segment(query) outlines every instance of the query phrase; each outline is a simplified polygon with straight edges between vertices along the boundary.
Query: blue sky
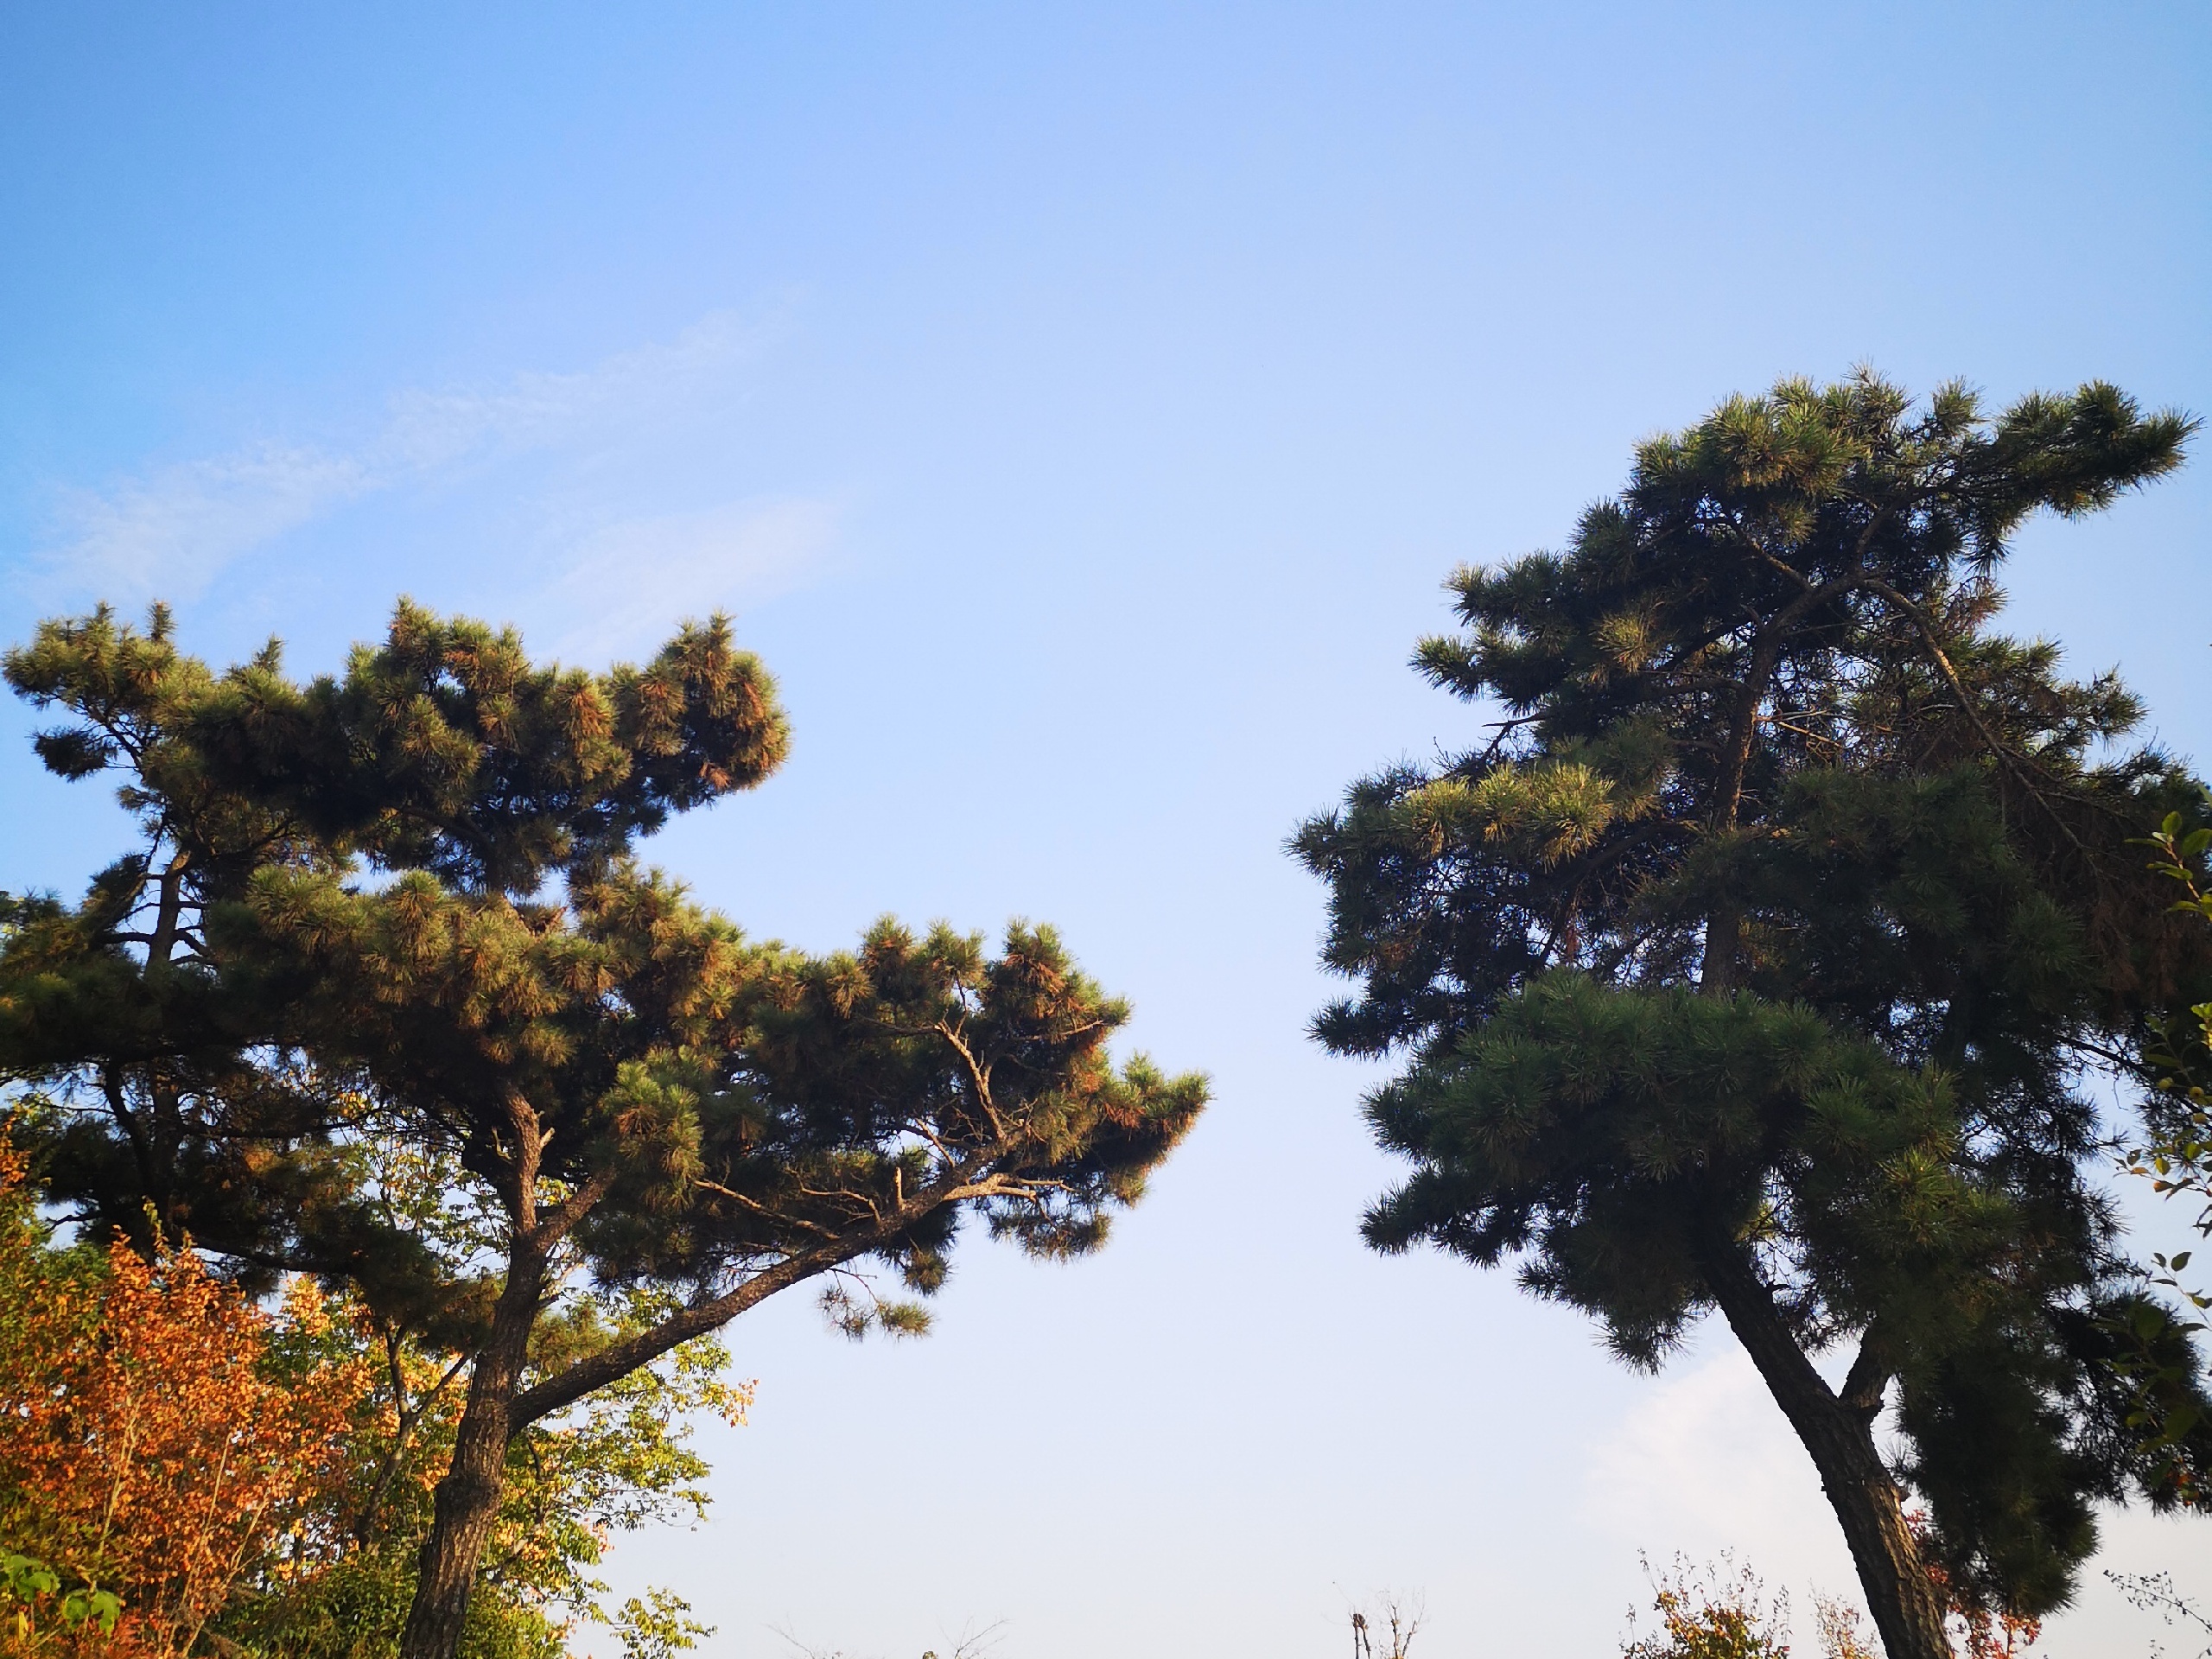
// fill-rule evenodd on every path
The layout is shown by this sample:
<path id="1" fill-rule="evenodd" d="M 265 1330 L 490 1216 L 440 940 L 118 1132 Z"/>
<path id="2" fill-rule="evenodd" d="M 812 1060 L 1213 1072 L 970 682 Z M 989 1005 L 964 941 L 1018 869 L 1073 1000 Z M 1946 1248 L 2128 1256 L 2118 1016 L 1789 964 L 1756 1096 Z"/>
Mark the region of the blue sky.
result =
<path id="1" fill-rule="evenodd" d="M 1306 1044 L 1320 895 L 1280 852 L 1292 826 L 1376 764 L 1465 741 L 1479 715 L 1426 692 L 1403 666 L 1452 566 L 1556 543 L 1645 435 L 1787 372 L 1834 376 L 1865 360 L 1915 388 L 1963 375 L 1998 399 L 2101 376 L 2151 403 L 2212 411 L 2212 15 L 2199 6 L 912 6 L 41 7 L 0 4 L 0 637 L 94 600 L 175 601 L 189 646 L 226 660 L 280 632 L 304 672 L 378 630 L 395 594 L 520 624 L 542 650 L 591 664 L 647 651 L 677 617 L 726 606 L 780 679 L 797 731 L 791 766 L 761 791 L 669 830 L 652 852 L 755 931 L 830 949 L 884 911 L 994 928 L 1012 914 L 1057 921 L 1163 1064 L 1212 1071 L 1219 1103 L 1104 1255 L 1061 1269 L 971 1250 L 923 1343 L 848 1346 L 804 1303 L 762 1310 L 732 1333 L 761 1398 L 751 1427 L 712 1436 L 720 1507 L 703 1530 L 625 1542 L 617 1573 L 677 1583 L 735 1658 L 815 1647 L 905 1656 L 1002 1617 L 1004 1656 L 1334 1652 L 1346 1604 L 1385 1586 L 1427 1594 L 1433 1653 L 1608 1652 L 1640 1581 L 1635 1556 L 1735 1547 L 1798 1598 L 1851 1585 L 1811 1472 L 1718 1331 L 1656 1382 L 1612 1368 L 1578 1319 L 1449 1262 L 1363 1255 L 1356 1217 L 1389 1175 L 1357 1120 L 1365 1073 Z M 2207 759 L 2212 458 L 2091 523 L 2033 528 L 2009 570 L 2018 628 L 2060 637 L 2082 670 L 2120 665 L 2175 747 Z M 119 840 L 112 809 L 35 772 L 16 709 L 0 711 L 0 885 L 73 887 Z M 2049 1647 L 2080 1659 L 2143 1651 L 2156 1630 L 2093 1581 Z M 2206 1575 L 2201 1535 L 2133 1516 L 2112 1524 L 2109 1565 Z"/>

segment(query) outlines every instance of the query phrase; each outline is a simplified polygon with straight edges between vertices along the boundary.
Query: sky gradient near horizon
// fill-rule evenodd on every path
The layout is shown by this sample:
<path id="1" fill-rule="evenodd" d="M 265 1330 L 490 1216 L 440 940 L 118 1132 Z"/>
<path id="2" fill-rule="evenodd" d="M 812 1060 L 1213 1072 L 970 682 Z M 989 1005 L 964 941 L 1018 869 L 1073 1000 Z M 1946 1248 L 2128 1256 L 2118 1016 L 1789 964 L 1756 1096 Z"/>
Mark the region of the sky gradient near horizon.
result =
<path id="1" fill-rule="evenodd" d="M 1619 486 L 1636 440 L 1789 373 L 1834 378 L 1865 362 L 1917 391 L 1962 376 L 1996 402 L 2102 377 L 2152 404 L 2212 413 L 2212 11 L 2202 6 L 715 6 L 46 7 L 0 0 L 0 641 L 96 601 L 173 602 L 188 649 L 227 662 L 278 633 L 303 674 L 379 630 L 396 594 L 518 626 L 539 651 L 594 665 L 649 652 L 679 618 L 722 607 L 779 678 L 796 729 L 791 762 L 764 788 L 670 829 L 646 850 L 754 932 L 830 950 L 886 911 L 993 930 L 1015 914 L 1058 923 L 1087 969 L 1135 1003 L 1135 1044 L 1217 1082 L 1211 1113 L 1100 1256 L 1048 1268 L 970 1243 L 924 1341 L 846 1344 L 804 1300 L 762 1309 L 729 1333 L 760 1400 L 747 1429 L 707 1431 L 718 1507 L 700 1530 L 619 1540 L 612 1575 L 678 1587 L 732 1659 L 813 1649 L 903 1659 L 1000 1620 L 1004 1659 L 1338 1652 L 1345 1607 L 1389 1586 L 1426 1598 L 1433 1655 L 1613 1652 L 1647 1554 L 1738 1552 L 1796 1601 L 1855 1587 L 1809 1466 L 1719 1329 L 1653 1378 L 1613 1366 L 1580 1319 L 1451 1262 L 1364 1253 L 1357 1218 L 1392 1169 L 1366 1142 L 1357 1101 L 1374 1075 L 1308 1043 L 1322 899 L 1281 842 L 1359 772 L 1468 740 L 1483 716 L 1424 689 L 1405 666 L 1415 638 L 1444 626 L 1449 569 L 1560 543 L 1583 506 Z M 2076 670 L 2121 669 L 2172 748 L 2212 766 L 2212 454 L 2091 521 L 2033 525 L 2005 573 L 2017 630 L 2061 639 Z M 122 842 L 113 807 L 38 772 L 16 705 L 0 710 L 0 887 L 73 888 Z M 2045 1646 L 2062 1659 L 2120 1659 L 2163 1634 L 2092 1573 Z M 2212 1599 L 2202 1529 L 2121 1516 L 2101 1566 L 2176 1573 Z"/>

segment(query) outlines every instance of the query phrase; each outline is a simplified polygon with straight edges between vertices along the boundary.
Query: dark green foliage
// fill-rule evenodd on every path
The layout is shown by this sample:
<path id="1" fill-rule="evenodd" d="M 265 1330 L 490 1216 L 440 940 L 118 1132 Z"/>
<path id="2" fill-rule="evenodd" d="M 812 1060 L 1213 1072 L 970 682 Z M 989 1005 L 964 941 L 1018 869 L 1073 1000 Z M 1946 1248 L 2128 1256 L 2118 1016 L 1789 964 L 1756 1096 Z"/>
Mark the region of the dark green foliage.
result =
<path id="1" fill-rule="evenodd" d="M 444 620 L 403 601 L 382 647 L 357 646 L 342 680 L 323 677 L 300 689 L 280 676 L 275 647 L 232 675 L 198 712 L 190 734 L 227 788 L 294 816 L 321 843 L 359 848 L 385 868 L 425 870 L 457 891 L 524 895 L 548 876 L 601 871 L 677 812 L 756 784 L 783 760 L 789 735 L 768 677 L 753 656 L 732 651 L 726 623 L 688 626 L 643 670 L 621 665 L 604 676 L 531 664 L 517 634 L 464 620 Z M 37 696 L 43 682 L 26 672 L 20 689 Z"/>
<path id="2" fill-rule="evenodd" d="M 787 735 L 771 682 L 719 620 L 685 628 L 648 666 L 595 676 L 531 664 L 516 637 L 401 606 L 382 647 L 356 649 L 345 676 L 296 685 L 281 674 L 276 647 L 220 677 L 175 652 L 164 612 L 142 634 L 107 613 L 48 625 L 6 664 L 18 692 L 71 716 L 40 750 L 67 777 L 118 769 L 146 847 L 97 879 L 81 905 L 12 900 L 0 963 L 0 1071 L 54 1094 L 62 1125 L 41 1149 L 50 1191 L 88 1220 L 189 1232 L 249 1278 L 290 1268 L 348 1282 L 408 1339 L 473 1357 L 468 1401 L 424 1554 L 407 1654 L 450 1656 L 514 1437 L 788 1287 L 824 1275 L 845 1323 L 918 1326 L 918 1310 L 896 1300 L 861 1316 L 849 1287 L 855 1265 L 874 1258 L 923 1294 L 938 1287 L 963 1216 L 1045 1255 L 1090 1249 L 1201 1109 L 1205 1084 L 1107 1052 L 1128 1010 L 1075 969 L 1052 931 L 1015 925 L 995 957 L 976 937 L 880 925 L 856 952 L 817 958 L 745 935 L 632 858 L 632 842 L 677 812 L 755 785 L 782 760 Z M 396 1216 L 365 1149 L 382 1140 L 461 1171 L 454 1204 L 494 1218 L 490 1238 L 457 1245 L 440 1216 Z M 659 1311 L 588 1343 L 548 1344 L 552 1309 L 638 1292 Z"/>
<path id="3" fill-rule="evenodd" d="M 2201 1001 L 2161 1011 L 2150 1020 L 2152 1040 L 2144 1057 L 2150 1088 L 2146 1114 L 2147 1143 L 2131 1153 L 2136 1173 L 2150 1177 L 2161 1196 L 2196 1201 L 2199 1211 L 2193 1223 L 2199 1234 L 2212 1237 L 2212 1001 Z M 2212 826 L 2196 822 L 2212 804 L 2210 797 L 2189 815 L 2176 810 L 2143 844 L 2158 854 L 2149 868 L 2178 885 L 2185 895 L 2174 900 L 2173 910 L 2198 923 L 2212 922 L 2212 876 L 2206 873 L 2207 854 L 2212 851 Z M 2212 1307 L 2212 1300 L 2193 1293 L 2189 1299 L 2199 1311 Z M 2172 1271 L 2186 1268 L 2186 1254 L 2170 1266 Z"/>
<path id="4" fill-rule="evenodd" d="M 1788 1224 L 1808 1258 L 1817 1258 L 1826 1317 L 1857 1325 L 1909 1298 L 1940 1308 L 1975 1290 L 1978 1267 L 2002 1241 L 2007 1212 L 1966 1179 L 1955 1162 L 1958 1116 L 1949 1079 L 1906 1071 L 1804 1007 L 1699 996 L 1684 988 L 1610 989 L 1567 970 L 1541 977 L 1461 1042 L 1447 1064 L 1421 1068 L 1376 1092 L 1370 1112 L 1383 1144 L 1424 1160 L 1414 1176 L 1372 1214 L 1368 1236 L 1386 1249 L 1430 1238 L 1484 1266 L 1525 1252 L 1530 1287 L 1600 1317 L 1617 1352 L 1638 1365 L 1657 1365 L 1704 1300 L 1700 1253 L 1710 1228 L 1754 1238 Z M 1883 1224 L 1898 1207 L 1914 1213 L 1913 1231 L 1898 1235 Z"/>
<path id="5" fill-rule="evenodd" d="M 287 1659 L 386 1659 L 396 1651 L 414 1591 L 414 1576 L 406 1560 L 386 1553 L 366 1554 L 308 1578 L 295 1586 L 248 1605 L 226 1625 L 231 1639 L 250 1652 L 281 1653 Z M 456 1659 L 569 1659 L 569 1650 L 560 1628 L 539 1612 L 488 1586 L 472 1599 Z"/>
<path id="6" fill-rule="evenodd" d="M 2143 1133 L 2125 1152 L 2126 1166 L 2164 1198 L 2196 1204 L 2193 1226 L 2201 1236 L 2212 1236 L 2212 1001 L 2183 999 L 2145 1019 L 2148 1035 L 2137 1074 L 2145 1086 Z M 2104 1326 L 2114 1351 L 2113 1361 L 2141 1397 L 2136 1413 L 2156 1431 L 2154 1448 L 2169 1458 L 2184 1503 L 2212 1512 L 2212 1486 L 2198 1484 L 2185 1450 L 2198 1426 L 2189 1338 L 2205 1330 L 2212 1297 L 2186 1280 L 2195 1251 L 2153 1255 L 2152 1284 L 2174 1294 L 2183 1308 L 2143 1303 Z M 2212 849 L 2212 827 L 2191 823 L 2203 810 L 2171 812 L 2143 844 L 2158 854 L 2149 868 L 2179 886 L 2186 896 L 2174 901 L 2175 912 L 2199 922 L 2212 921 L 2212 899 L 2204 869 L 2205 855 Z"/>
<path id="7" fill-rule="evenodd" d="M 2202 976 L 2206 960 L 2126 847 L 2194 786 L 2157 752 L 2119 747 L 2140 709 L 2113 677 L 2063 678 L 2055 647 L 1991 632 L 2002 598 L 1989 575 L 2028 513 L 2089 512 L 2177 466 L 2191 422 L 2141 413 L 2109 386 L 2025 400 L 1993 421 L 1957 385 L 1922 405 L 1865 375 L 1830 388 L 1790 381 L 1641 448 L 1628 490 L 1585 513 L 1569 549 L 1453 577 L 1464 633 L 1423 642 L 1415 665 L 1441 689 L 1503 709 L 1491 741 L 1432 768 L 1398 766 L 1353 786 L 1344 808 L 1304 826 L 1294 849 L 1331 888 L 1327 963 L 1359 983 L 1315 1028 L 1338 1052 L 1410 1056 L 1369 1107 L 1380 1138 L 1416 1167 L 1370 1215 L 1369 1237 L 1388 1250 L 1431 1240 L 1488 1265 L 1514 1256 L 1531 1288 L 1591 1311 L 1624 1357 L 1656 1364 L 1702 1311 L 1719 1305 L 1746 1341 L 1831 1484 L 1878 1484 L 1865 1427 L 1889 1391 L 1953 1596 L 2031 1612 L 2063 1603 L 2094 1536 L 2089 1503 L 2133 1489 L 2170 1503 L 2212 1452 L 2201 1428 L 2177 1461 L 2140 1456 L 2142 1399 L 2115 1385 L 2098 1336 L 2142 1294 L 2088 1173 L 2097 1131 L 2079 1068 L 2131 1043 L 2141 1013 Z M 1852 1541 L 1893 1656 L 1934 1639 L 1907 1541 L 1877 1493 Z M 1859 1359 L 1840 1395 L 1796 1357 L 1849 1339 Z M 2198 1398 L 2194 1361 L 2176 1386 Z"/>

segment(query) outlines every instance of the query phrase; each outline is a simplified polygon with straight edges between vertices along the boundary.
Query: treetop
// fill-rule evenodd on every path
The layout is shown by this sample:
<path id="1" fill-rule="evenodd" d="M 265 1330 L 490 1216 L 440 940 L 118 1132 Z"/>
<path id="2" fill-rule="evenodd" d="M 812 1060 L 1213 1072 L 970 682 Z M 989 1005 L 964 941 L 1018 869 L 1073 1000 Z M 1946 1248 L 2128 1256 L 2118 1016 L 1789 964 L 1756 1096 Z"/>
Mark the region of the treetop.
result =
<path id="1" fill-rule="evenodd" d="M 676 813 L 758 784 L 783 761 L 790 734 L 771 679 L 753 655 L 734 649 L 727 616 L 685 625 L 649 664 L 598 673 L 531 663 L 516 631 L 438 616 L 403 600 L 381 645 L 355 646 L 344 673 L 299 684 L 285 677 L 276 642 L 219 677 L 174 649 L 170 614 L 156 606 L 142 632 L 101 607 L 86 618 L 48 621 L 4 660 L 8 683 L 39 707 L 59 706 L 76 718 L 37 740 L 48 769 L 73 779 L 121 763 L 137 774 L 125 786 L 125 803 L 143 812 L 158 803 L 170 835 L 218 842 L 251 829 L 204 823 L 200 810 L 248 802 L 327 848 L 359 853 L 385 869 L 424 869 L 457 888 L 527 895 L 552 874 L 601 871 Z"/>

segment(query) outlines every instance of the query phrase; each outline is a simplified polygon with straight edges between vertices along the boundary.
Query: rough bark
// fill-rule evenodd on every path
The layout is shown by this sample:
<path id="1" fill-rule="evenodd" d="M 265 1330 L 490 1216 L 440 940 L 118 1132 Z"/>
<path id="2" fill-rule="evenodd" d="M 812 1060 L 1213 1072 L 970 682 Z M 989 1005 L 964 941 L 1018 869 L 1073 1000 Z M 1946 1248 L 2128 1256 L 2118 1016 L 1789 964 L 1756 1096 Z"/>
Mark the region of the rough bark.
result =
<path id="1" fill-rule="evenodd" d="M 1727 1243 L 1706 1252 L 1705 1274 L 1715 1300 L 1810 1456 L 1847 1538 L 1873 1620 L 1889 1659 L 1955 1659 L 1944 1630 L 1944 1611 L 1903 1515 L 1899 1492 L 1875 1448 L 1871 1426 L 1879 1404 L 1879 1389 L 1868 1388 L 1877 1367 L 1856 1365 L 1843 1397 L 1830 1389 L 1798 1344 L 1744 1247 Z"/>
<path id="2" fill-rule="evenodd" d="M 542 1305 L 552 1250 L 604 1194 L 604 1176 L 588 1179 L 550 1211 L 539 1211 L 536 1194 L 540 1154 L 548 1137 L 537 1114 L 518 1092 L 508 1100 L 512 1138 L 504 1197 L 513 1230 L 508 1272 L 485 1345 L 478 1353 L 451 1462 L 435 1494 L 433 1525 L 420 1553 L 417 1586 L 401 1642 L 398 1659 L 454 1659 L 477 1571 L 503 1496 L 506 1444 L 530 1424 L 629 1374 L 693 1337 L 718 1329 L 767 1296 L 865 1255 L 946 1205 L 1021 1192 L 1021 1184 L 988 1173 L 988 1166 L 1009 1147 L 1004 1135 L 952 1166 L 939 1181 L 874 1213 L 869 1223 L 836 1240 L 787 1256 L 724 1294 L 695 1301 L 645 1332 L 610 1344 L 523 1390 L 531 1336 Z M 978 1096 L 988 1111 L 988 1082 L 977 1076 Z"/>
<path id="3" fill-rule="evenodd" d="M 478 1354 L 449 1467 L 435 1490 L 433 1524 L 420 1553 L 416 1588 L 400 1643 L 400 1659 L 453 1659 L 459 1645 L 476 1573 L 501 1501 L 512 1402 L 518 1389 L 543 1289 L 546 1262 L 542 1252 L 519 1245 L 512 1258 L 485 1346 Z"/>

